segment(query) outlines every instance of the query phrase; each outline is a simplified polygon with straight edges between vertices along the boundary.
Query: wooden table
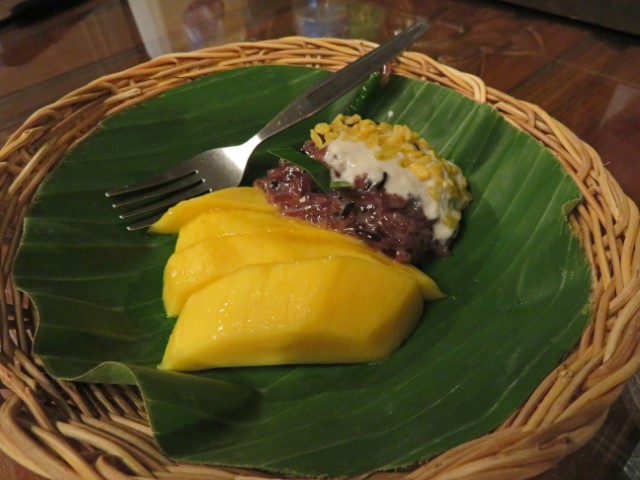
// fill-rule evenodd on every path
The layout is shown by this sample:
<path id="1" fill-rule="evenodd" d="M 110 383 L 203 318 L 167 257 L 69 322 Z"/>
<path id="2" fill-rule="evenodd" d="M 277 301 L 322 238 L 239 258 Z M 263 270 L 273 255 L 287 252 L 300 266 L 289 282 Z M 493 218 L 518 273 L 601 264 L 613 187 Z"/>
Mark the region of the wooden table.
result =
<path id="1" fill-rule="evenodd" d="M 0 145 L 34 111 L 98 77 L 133 66 L 159 54 L 194 49 L 241 40 L 258 40 L 289 35 L 352 37 L 380 41 L 419 18 L 428 19 L 430 30 L 413 48 L 455 68 L 480 76 L 488 85 L 540 106 L 598 151 L 607 167 L 636 204 L 640 199 L 640 38 L 493 1 L 433 0 L 336 0 L 332 1 L 256 0 L 90 0 L 42 21 L 27 25 L 12 24 L 0 29 Z M 602 431 L 585 447 L 537 479 L 634 479 L 640 460 L 631 454 L 640 436 L 636 421 L 640 395 L 635 395 L 635 378 L 625 394 L 614 406 Z M 0 479 L 40 479 L 8 458 L 0 454 Z M 0 2 L 0 16 L 4 16 L 15 1 Z"/>

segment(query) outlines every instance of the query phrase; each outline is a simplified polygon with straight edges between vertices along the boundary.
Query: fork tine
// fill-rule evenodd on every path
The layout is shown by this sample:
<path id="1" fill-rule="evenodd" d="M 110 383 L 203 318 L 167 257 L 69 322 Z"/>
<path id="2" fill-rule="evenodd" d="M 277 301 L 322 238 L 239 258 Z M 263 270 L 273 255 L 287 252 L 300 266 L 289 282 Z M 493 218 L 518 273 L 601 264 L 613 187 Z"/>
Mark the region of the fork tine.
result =
<path id="1" fill-rule="evenodd" d="M 195 175 L 196 172 L 192 172 L 188 175 L 178 180 L 151 190 L 143 190 L 139 195 L 135 195 L 113 203 L 111 207 L 118 208 L 127 206 L 157 197 L 167 195 L 202 182 L 202 179 Z"/>
<path id="2" fill-rule="evenodd" d="M 185 163 L 183 163 L 166 170 L 159 174 L 153 175 L 135 183 L 130 184 L 110 190 L 104 193 L 108 197 L 113 197 L 128 194 L 132 194 L 142 190 L 149 189 L 167 184 L 186 177 L 195 173 L 195 170 Z"/>
<path id="3" fill-rule="evenodd" d="M 128 231 L 133 231 L 148 227 L 150 226 L 162 217 L 163 213 L 158 213 L 160 214 L 155 215 L 131 224 L 126 227 Z"/>
<path id="4" fill-rule="evenodd" d="M 138 208 L 119 215 L 119 218 L 126 219 L 143 214 L 153 212 L 160 209 L 171 206 L 181 201 L 206 193 L 211 190 L 201 178 L 200 182 L 193 186 L 176 194 L 158 201 Z"/>

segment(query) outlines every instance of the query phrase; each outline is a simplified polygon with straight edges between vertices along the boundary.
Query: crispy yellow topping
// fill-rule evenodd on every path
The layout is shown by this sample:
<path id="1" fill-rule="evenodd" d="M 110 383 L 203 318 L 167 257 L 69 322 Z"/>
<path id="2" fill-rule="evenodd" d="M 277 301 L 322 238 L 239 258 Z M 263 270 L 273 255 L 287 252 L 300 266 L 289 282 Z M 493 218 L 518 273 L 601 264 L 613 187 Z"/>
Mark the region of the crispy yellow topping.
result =
<path id="1" fill-rule="evenodd" d="M 440 200 L 443 190 L 460 210 L 469 203 L 471 198 L 467 188 L 467 182 L 458 166 L 438 156 L 428 142 L 417 133 L 405 125 L 392 125 L 385 122 L 377 123 L 369 119 L 362 119 L 360 115 L 347 116 L 340 114 L 330 123 L 319 123 L 311 130 L 310 137 L 318 148 L 323 148 L 338 138 L 343 140 L 364 142 L 369 148 L 374 149 L 374 157 L 379 161 L 397 160 L 400 165 L 413 173 L 419 180 L 423 181 L 430 196 L 435 200 Z M 450 225 L 455 226 L 459 220 L 451 218 L 443 220 Z"/>

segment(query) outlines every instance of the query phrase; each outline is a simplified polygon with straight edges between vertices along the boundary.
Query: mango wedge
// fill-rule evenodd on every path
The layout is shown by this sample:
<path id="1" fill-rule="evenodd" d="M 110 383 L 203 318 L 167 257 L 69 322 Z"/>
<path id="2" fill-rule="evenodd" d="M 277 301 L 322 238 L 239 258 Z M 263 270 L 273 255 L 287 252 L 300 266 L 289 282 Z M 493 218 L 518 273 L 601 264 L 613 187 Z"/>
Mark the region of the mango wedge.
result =
<path id="1" fill-rule="evenodd" d="M 170 257 L 165 268 L 163 295 L 166 310 L 169 317 L 178 315 L 189 296 L 208 284 L 246 265 L 291 261 L 337 255 L 350 256 L 385 265 L 403 275 L 411 277 L 417 284 L 425 300 L 440 298 L 442 294 L 434 282 L 425 274 L 416 268 L 399 264 L 378 253 L 357 241 L 353 241 L 338 233 L 316 228 L 307 230 L 262 232 L 258 231 L 245 234 L 206 238 L 193 245 L 177 251 Z"/>
<path id="2" fill-rule="evenodd" d="M 311 224 L 305 221 L 283 216 L 277 213 L 270 213 L 245 210 L 210 210 L 202 213 L 181 228 L 176 245 L 176 253 L 205 239 L 225 236 L 258 234 L 258 244 L 266 233 L 276 232 L 281 235 L 273 237 L 285 241 L 306 241 L 306 248 L 312 250 L 317 243 L 329 243 L 340 245 L 341 250 L 350 247 L 357 251 L 356 256 L 371 258 L 388 265 L 392 265 L 417 279 L 425 300 L 432 300 L 444 297 L 434 281 L 423 272 L 414 266 L 405 264 L 399 264 L 385 255 L 372 249 L 363 242 L 355 238 Z M 258 263 L 281 261 L 284 257 L 267 257 L 257 259 Z M 310 252 L 301 258 L 310 258 L 318 255 Z M 247 247 L 256 250 L 256 245 Z M 296 256 L 289 259 L 300 258 Z M 225 245 L 219 245 L 220 249 Z"/>
<path id="3" fill-rule="evenodd" d="M 246 266 L 221 278 L 192 295 L 185 305 L 170 338 L 160 367 L 168 370 L 189 371 L 220 367 L 298 363 L 345 363 L 378 361 L 390 355 L 413 330 L 422 313 L 423 299 L 416 281 L 389 266 L 354 257 L 330 257 L 324 258 Z"/>
<path id="4" fill-rule="evenodd" d="M 181 227 L 204 211 L 217 209 L 230 210 L 247 210 L 274 213 L 278 212 L 276 207 L 268 203 L 262 191 L 253 187 L 235 187 L 221 190 L 183 201 L 172 207 L 156 222 L 150 227 L 150 231 L 156 233 L 177 233 Z"/>
<path id="5" fill-rule="evenodd" d="M 186 224 L 180 229 L 175 249 L 178 251 L 188 247 L 206 238 L 227 236 L 259 232 L 268 232 L 294 229 L 303 222 L 272 213 L 247 210 L 210 210 L 202 213 Z"/>
<path id="6" fill-rule="evenodd" d="M 178 317 L 160 368 L 184 371 L 235 366 L 308 363 L 345 363 L 378 361 L 390 355 L 410 333 L 420 318 L 425 300 L 438 299 L 443 295 L 433 280 L 414 266 L 398 263 L 357 239 L 298 220 L 281 216 L 258 189 L 242 187 L 223 190 L 182 202 L 168 211 L 150 230 L 156 233 L 178 233 L 176 249 L 165 267 L 163 296 L 168 315 Z"/>

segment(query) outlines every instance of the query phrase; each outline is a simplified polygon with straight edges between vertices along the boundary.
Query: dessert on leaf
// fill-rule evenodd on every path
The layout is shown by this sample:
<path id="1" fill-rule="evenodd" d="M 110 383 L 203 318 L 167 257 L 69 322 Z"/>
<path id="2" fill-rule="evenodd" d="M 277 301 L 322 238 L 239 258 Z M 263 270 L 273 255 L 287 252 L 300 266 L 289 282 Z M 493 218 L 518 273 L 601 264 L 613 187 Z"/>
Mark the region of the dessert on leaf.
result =
<path id="1" fill-rule="evenodd" d="M 409 128 L 340 115 L 330 123 L 317 124 L 301 152 L 283 152 L 281 164 L 256 181 L 254 187 L 230 188 L 182 202 L 168 211 L 150 230 L 159 233 L 178 233 L 176 249 L 165 267 L 163 296 L 168 316 L 178 316 L 160 368 L 183 371 L 235 366 L 313 363 L 379 362 L 393 353 L 411 333 L 423 315 L 424 302 L 443 297 L 435 282 L 416 266 L 427 254 L 446 255 L 458 229 L 462 209 L 470 202 L 466 181 L 458 167 L 436 155 L 427 142 Z"/>
<path id="2" fill-rule="evenodd" d="M 347 117 L 339 115 L 330 123 L 319 123 L 311 132 L 311 138 L 302 145 L 305 152 L 328 168 L 331 181 L 329 191 L 321 191 L 321 187 L 299 166 L 285 161 L 256 184 L 265 191 L 270 203 L 277 205 L 283 214 L 304 219 L 312 223 L 353 236 L 403 263 L 419 263 L 428 252 L 447 256 L 450 244 L 456 234 L 462 211 L 471 201 L 465 178 L 457 165 L 439 157 L 425 139 L 405 125 L 392 125 L 361 118 L 357 115 Z"/>

